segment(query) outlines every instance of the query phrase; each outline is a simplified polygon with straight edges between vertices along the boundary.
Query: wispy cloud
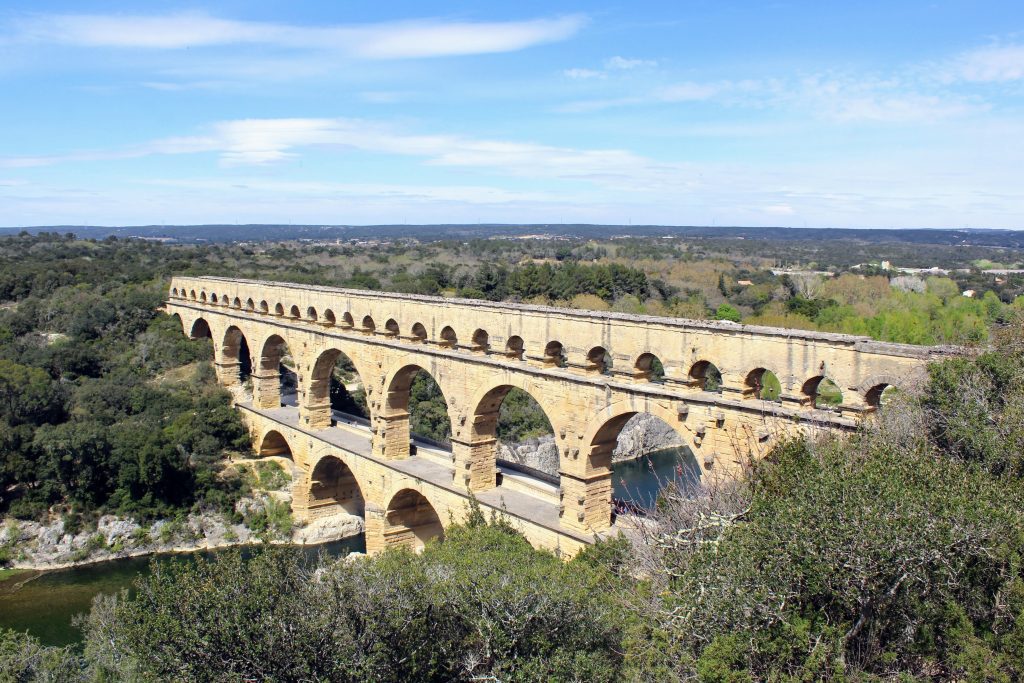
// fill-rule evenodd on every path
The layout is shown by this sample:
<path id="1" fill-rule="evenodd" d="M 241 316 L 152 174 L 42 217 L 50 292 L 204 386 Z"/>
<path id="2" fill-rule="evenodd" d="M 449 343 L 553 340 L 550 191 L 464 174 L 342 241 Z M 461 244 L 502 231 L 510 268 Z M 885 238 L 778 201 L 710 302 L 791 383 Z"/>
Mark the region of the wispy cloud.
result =
<path id="1" fill-rule="evenodd" d="M 653 60 L 625 58 L 621 56 L 614 56 L 605 60 L 604 65 L 606 69 L 613 70 L 630 70 L 642 67 L 653 67 L 657 66 L 657 61 Z"/>
<path id="2" fill-rule="evenodd" d="M 606 78 L 607 76 L 606 72 L 600 70 L 581 68 L 571 68 L 563 71 L 564 75 L 570 78 L 582 80 L 600 78 Z"/>
<path id="3" fill-rule="evenodd" d="M 657 62 L 653 60 L 635 59 L 629 59 L 619 56 L 614 56 L 604 60 L 602 69 L 588 68 L 572 68 L 563 70 L 563 74 L 569 78 L 582 80 L 593 79 L 607 79 L 611 72 L 622 71 L 628 71 L 643 67 L 657 67 Z"/>
<path id="4" fill-rule="evenodd" d="M 667 102 L 701 101 L 710 99 L 724 91 L 732 89 L 732 85 L 727 83 L 699 83 L 687 82 L 666 86 L 655 91 L 654 96 L 658 101 Z"/>
<path id="5" fill-rule="evenodd" d="M 883 78 L 845 74 L 823 74 L 797 79 L 781 79 L 722 81 L 683 81 L 647 89 L 637 94 L 574 101 L 560 105 L 554 110 L 566 113 L 584 113 L 619 107 L 698 103 L 713 101 L 720 105 L 735 108 L 788 110 L 801 116 L 843 124 L 860 123 L 929 123 L 964 117 L 988 111 L 991 106 L 976 97 L 935 89 L 927 83 L 899 77 Z"/>
<path id="6" fill-rule="evenodd" d="M 943 67 L 939 68 L 941 76 L 947 81 L 961 81 L 981 83 L 991 83 L 1024 80 L 1024 45 L 1012 44 L 1010 45 L 994 45 L 965 52 Z"/>
<path id="7" fill-rule="evenodd" d="M 15 23 L 16 38 L 23 41 L 93 48 L 168 50 L 246 44 L 266 45 L 292 49 L 339 52 L 355 58 L 377 60 L 453 56 L 517 51 L 537 45 L 568 39 L 581 29 L 586 20 L 580 15 L 507 22 L 465 22 L 430 20 L 320 27 L 223 19 L 199 12 L 163 15 L 88 15 L 84 14 L 38 15 Z"/>
<path id="8" fill-rule="evenodd" d="M 287 119 L 241 119 L 215 123 L 202 135 L 166 138 L 119 150 L 82 151 L 61 155 L 0 158 L 0 167 L 23 168 L 89 161 L 129 159 L 147 156 L 214 153 L 225 167 L 269 165 L 294 159 L 305 149 L 336 150 L 340 154 L 353 150 L 378 154 L 419 157 L 425 165 L 486 169 L 499 174 L 534 178 L 543 177 L 586 182 L 628 191 L 661 188 L 685 183 L 686 170 L 680 165 L 664 164 L 626 150 L 616 149 L 580 149 L 527 142 L 481 139 L 449 134 L 410 134 L 383 123 L 358 119 L 330 118 L 291 118 Z"/>
<path id="9" fill-rule="evenodd" d="M 465 203 L 475 205 L 486 205 L 516 202 L 553 202 L 566 200 L 564 193 L 537 191 L 520 191 L 484 185 L 427 185 L 298 181 L 243 176 L 224 178 L 163 179 L 146 180 L 140 184 L 149 186 L 220 193 L 277 193 L 296 196 L 339 199 L 344 198 L 365 198 L 388 199 L 399 201 L 427 201 Z"/>

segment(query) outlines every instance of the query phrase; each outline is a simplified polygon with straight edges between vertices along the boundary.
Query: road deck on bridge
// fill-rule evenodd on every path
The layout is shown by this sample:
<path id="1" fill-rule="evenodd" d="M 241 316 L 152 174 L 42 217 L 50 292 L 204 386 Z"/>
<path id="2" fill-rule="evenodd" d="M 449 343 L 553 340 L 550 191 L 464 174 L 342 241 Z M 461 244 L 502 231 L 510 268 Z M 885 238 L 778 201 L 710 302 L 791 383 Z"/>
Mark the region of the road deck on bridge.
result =
<path id="1" fill-rule="evenodd" d="M 387 460 L 372 455 L 370 433 L 364 426 L 343 421 L 345 416 L 338 414 L 339 425 L 321 430 L 311 430 L 300 425 L 298 408 L 291 405 L 268 409 L 255 408 L 250 401 L 235 404 L 239 409 L 251 412 L 307 435 L 311 438 L 328 444 L 396 471 L 465 497 L 465 491 L 454 485 L 452 479 L 454 468 L 428 458 L 415 456 L 399 460 Z M 555 503 L 501 486 L 492 489 L 476 493 L 477 500 L 484 506 L 558 532 L 589 544 L 595 542 L 596 538 L 593 534 L 580 533 L 567 528 L 559 523 L 559 506 Z M 619 530 L 614 524 L 610 529 L 602 533 L 600 537 L 614 537 Z"/>

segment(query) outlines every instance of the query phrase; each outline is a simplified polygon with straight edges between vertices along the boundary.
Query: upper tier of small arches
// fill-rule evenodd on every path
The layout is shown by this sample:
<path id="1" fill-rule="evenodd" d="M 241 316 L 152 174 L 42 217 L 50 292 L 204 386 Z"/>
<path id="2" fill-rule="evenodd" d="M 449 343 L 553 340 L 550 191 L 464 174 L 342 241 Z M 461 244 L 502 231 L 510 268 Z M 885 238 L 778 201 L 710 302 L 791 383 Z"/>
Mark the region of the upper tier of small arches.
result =
<path id="1" fill-rule="evenodd" d="M 431 344 L 443 348 L 504 358 L 510 361 L 531 361 L 540 366 L 554 368 L 571 368 L 587 374 L 611 375 L 637 382 L 681 385 L 705 392 L 722 393 L 727 386 L 717 365 L 709 359 L 699 359 L 692 363 L 683 377 L 667 377 L 664 364 L 654 351 L 645 351 L 624 362 L 602 346 L 592 347 L 579 358 L 571 358 L 560 340 L 549 340 L 535 349 L 527 349 L 522 336 L 511 335 L 501 344 L 492 344 L 490 332 L 479 327 L 462 340 L 453 325 L 441 325 L 437 337 L 431 338 L 424 323 L 418 320 L 404 326 L 392 317 L 380 326 L 369 313 L 360 317 L 346 310 L 339 317 L 333 309 L 307 306 L 304 313 L 297 304 L 248 299 L 243 303 L 240 298 L 193 289 L 186 290 L 175 287 L 171 291 L 171 297 L 283 318 L 296 322 L 338 329 L 370 336 L 381 336 L 413 344 Z M 799 390 L 786 397 L 812 407 L 828 409 L 843 405 L 843 394 L 839 384 L 825 373 L 789 382 Z M 759 367 L 737 376 L 737 381 L 728 389 L 744 398 L 781 402 L 785 394 L 779 376 L 769 368 Z M 887 377 L 876 382 L 869 381 L 857 392 L 868 408 L 875 408 L 881 405 L 888 389 L 896 383 Z"/>

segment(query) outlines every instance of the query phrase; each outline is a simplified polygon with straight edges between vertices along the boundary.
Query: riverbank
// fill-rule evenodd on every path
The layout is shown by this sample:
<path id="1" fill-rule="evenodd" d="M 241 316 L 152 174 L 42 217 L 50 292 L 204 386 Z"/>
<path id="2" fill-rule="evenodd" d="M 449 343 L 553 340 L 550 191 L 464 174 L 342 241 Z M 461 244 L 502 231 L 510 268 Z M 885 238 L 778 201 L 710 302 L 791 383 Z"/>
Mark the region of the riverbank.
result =
<path id="1" fill-rule="evenodd" d="M 76 624 L 78 615 L 88 613 L 97 594 L 114 595 L 124 590 L 133 591 L 138 579 L 151 572 L 151 560 L 159 559 L 161 563 L 191 563 L 201 557 L 212 558 L 227 551 L 223 549 L 164 554 L 99 562 L 64 569 L 44 571 L 24 570 L 16 577 L 0 584 L 0 630 L 9 629 L 19 632 L 28 632 L 46 645 L 57 646 L 78 645 L 82 639 L 82 632 Z M 344 540 L 314 545 L 295 546 L 313 567 L 321 556 L 340 558 L 365 553 L 365 545 L 361 535 Z M 239 551 L 245 556 L 258 546 L 249 545 Z"/>
<path id="2" fill-rule="evenodd" d="M 238 546 L 270 544 L 316 545 L 357 536 L 363 532 L 363 519 L 352 515 L 342 514 L 321 518 L 306 526 L 293 527 L 290 523 L 253 529 L 244 522 L 234 523 L 222 513 L 200 513 L 173 520 L 160 520 L 147 525 L 111 515 L 101 517 L 94 528 L 70 529 L 62 517 L 44 523 L 10 519 L 5 520 L 0 535 L 0 548 L 9 556 L 12 570 L 57 570 L 109 561 L 159 554 L 206 551 Z M 261 514 L 274 504 L 272 497 L 261 496 L 241 499 L 235 509 L 245 519 L 264 519 Z"/>

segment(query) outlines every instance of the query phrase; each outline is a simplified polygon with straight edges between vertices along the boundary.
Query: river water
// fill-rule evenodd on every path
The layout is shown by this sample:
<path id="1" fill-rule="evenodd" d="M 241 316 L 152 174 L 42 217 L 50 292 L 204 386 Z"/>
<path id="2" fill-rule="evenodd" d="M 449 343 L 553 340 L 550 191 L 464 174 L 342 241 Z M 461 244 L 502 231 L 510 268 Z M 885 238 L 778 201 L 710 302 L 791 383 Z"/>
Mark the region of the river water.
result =
<path id="1" fill-rule="evenodd" d="M 659 492 L 667 483 L 688 484 L 698 482 L 700 478 L 700 469 L 693 455 L 688 448 L 680 447 L 653 452 L 634 460 L 615 463 L 613 467 L 613 496 L 617 499 L 630 501 L 644 508 L 652 506 Z"/>
<path id="2" fill-rule="evenodd" d="M 19 575 L 0 583 L 0 627 L 29 632 L 47 645 L 65 645 L 79 642 L 82 634 L 72 623 L 75 615 L 88 611 L 94 596 L 101 593 L 111 594 L 132 586 L 135 578 L 148 574 L 151 557 L 140 557 L 105 562 L 63 570 Z M 691 453 L 685 447 L 653 452 L 634 461 L 616 463 L 613 468 L 613 494 L 617 499 L 628 500 L 645 507 L 653 503 L 659 489 L 669 482 L 699 478 L 699 468 Z M 318 546 L 303 546 L 303 551 L 313 558 L 321 552 L 340 557 L 365 548 L 363 536 Z M 162 556 L 168 561 L 189 562 L 196 556 L 195 552 Z M 216 550 L 202 553 L 208 555 L 225 551 Z"/>
<path id="3" fill-rule="evenodd" d="M 90 609 L 93 597 L 100 593 L 113 594 L 125 588 L 131 589 L 135 578 L 148 574 L 152 556 L 109 561 L 67 569 L 19 575 L 0 583 L 0 628 L 27 631 L 48 645 L 65 645 L 80 642 L 82 633 L 72 623 L 75 616 Z M 316 546 L 299 546 L 308 557 L 315 558 L 321 552 L 338 557 L 365 550 L 364 538 L 360 536 Z M 181 553 L 158 556 L 165 561 L 190 562 L 198 555 L 211 556 L 227 549 L 195 553 Z M 243 548 L 243 553 L 252 552 L 253 546 Z"/>

